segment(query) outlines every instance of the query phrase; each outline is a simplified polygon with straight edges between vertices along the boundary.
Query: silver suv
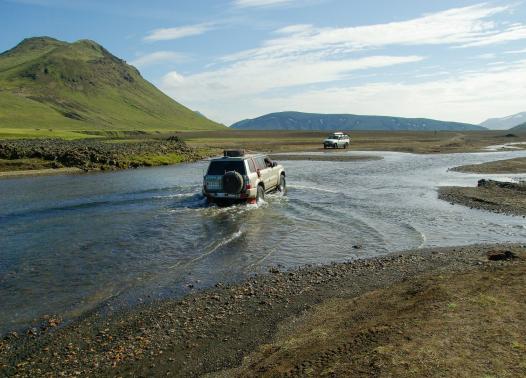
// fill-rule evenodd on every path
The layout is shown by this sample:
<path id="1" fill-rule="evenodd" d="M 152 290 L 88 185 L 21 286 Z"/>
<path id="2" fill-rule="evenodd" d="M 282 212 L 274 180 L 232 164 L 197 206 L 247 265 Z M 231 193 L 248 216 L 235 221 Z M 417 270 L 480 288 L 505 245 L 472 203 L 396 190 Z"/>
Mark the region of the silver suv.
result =
<path id="1" fill-rule="evenodd" d="M 324 141 L 324 149 L 331 148 L 341 148 L 339 147 L 347 148 L 351 142 L 351 141 L 350 137 L 342 132 L 336 132 L 328 136 Z"/>
<path id="2" fill-rule="evenodd" d="M 273 191 L 278 191 L 284 194 L 286 193 L 286 185 L 285 172 L 283 166 L 270 160 L 266 155 L 258 154 L 246 154 L 241 150 L 234 150 L 230 151 L 224 151 L 224 156 L 220 158 L 211 159 L 206 175 L 204 176 L 203 193 L 210 203 L 216 203 L 221 205 L 226 204 L 245 201 L 251 203 L 257 203 L 257 201 L 264 199 L 266 193 Z"/>

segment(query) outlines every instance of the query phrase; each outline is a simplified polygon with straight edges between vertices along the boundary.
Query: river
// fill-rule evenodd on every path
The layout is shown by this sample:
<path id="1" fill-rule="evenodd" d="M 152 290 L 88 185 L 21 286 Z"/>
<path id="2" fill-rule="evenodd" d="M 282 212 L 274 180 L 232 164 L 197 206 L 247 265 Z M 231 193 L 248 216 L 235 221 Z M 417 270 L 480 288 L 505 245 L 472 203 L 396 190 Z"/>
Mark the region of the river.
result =
<path id="1" fill-rule="evenodd" d="M 183 295 L 188 292 L 220 282 L 235 281 L 277 265 L 284 268 L 369 257 L 394 251 L 431 246 L 446 246 L 488 242 L 526 242 L 526 221 L 521 217 L 501 215 L 450 204 L 437 199 L 436 187 L 443 185 L 474 186 L 479 178 L 517 179 L 521 175 L 484 175 L 449 172 L 450 167 L 515 157 L 526 156 L 526 150 L 469 154 L 420 155 L 388 152 L 364 153 L 347 151 L 341 154 L 381 155 L 383 160 L 348 162 L 285 161 L 289 193 L 286 197 L 271 194 L 261 206 L 243 205 L 226 208 L 208 207 L 200 193 L 202 178 L 207 162 L 166 167 L 74 175 L 30 177 L 0 180 L 0 332 L 24 326 L 46 314 L 57 314 L 70 319 L 105 302 L 115 306 Z"/>

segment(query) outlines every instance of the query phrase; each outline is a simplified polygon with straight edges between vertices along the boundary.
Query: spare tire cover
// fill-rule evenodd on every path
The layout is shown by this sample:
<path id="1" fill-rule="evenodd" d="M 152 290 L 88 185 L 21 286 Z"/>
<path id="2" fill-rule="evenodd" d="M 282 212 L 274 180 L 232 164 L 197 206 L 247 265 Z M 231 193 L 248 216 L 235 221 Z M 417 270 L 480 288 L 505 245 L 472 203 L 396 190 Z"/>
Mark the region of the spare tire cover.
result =
<path id="1" fill-rule="evenodd" d="M 238 172 L 234 171 L 229 171 L 224 174 L 223 179 L 223 188 L 226 193 L 233 194 L 239 194 L 243 187 L 243 177 Z"/>

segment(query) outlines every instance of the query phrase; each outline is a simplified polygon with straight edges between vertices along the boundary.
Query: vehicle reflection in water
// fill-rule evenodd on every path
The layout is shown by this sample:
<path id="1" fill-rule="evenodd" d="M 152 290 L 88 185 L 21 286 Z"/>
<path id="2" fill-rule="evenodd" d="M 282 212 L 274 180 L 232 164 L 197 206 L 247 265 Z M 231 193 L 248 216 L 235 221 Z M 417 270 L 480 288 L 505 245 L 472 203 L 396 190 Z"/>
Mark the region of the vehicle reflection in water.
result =
<path id="1" fill-rule="evenodd" d="M 177 166 L 95 174 L 11 179 L 0 181 L 0 314 L 0 332 L 28 323 L 45 314 L 76 315 L 109 299 L 115 305 L 133 303 L 163 297 L 177 297 L 194 289 L 243 278 L 254 273 L 267 271 L 270 266 L 281 265 L 285 268 L 374 256 L 394 251 L 429 246 L 442 246 L 489 242 L 524 242 L 526 235 L 525 219 L 454 206 L 437 199 L 436 187 L 442 185 L 474 185 L 480 177 L 512 179 L 521 175 L 482 175 L 447 172 L 450 167 L 526 155 L 525 150 L 476 154 L 418 155 L 395 153 L 379 153 L 385 160 L 352 162 L 283 161 L 287 171 L 288 196 L 269 195 L 262 205 L 238 205 L 231 207 L 209 207 L 200 193 L 205 162 Z M 371 153 L 341 152 L 356 155 Z"/>

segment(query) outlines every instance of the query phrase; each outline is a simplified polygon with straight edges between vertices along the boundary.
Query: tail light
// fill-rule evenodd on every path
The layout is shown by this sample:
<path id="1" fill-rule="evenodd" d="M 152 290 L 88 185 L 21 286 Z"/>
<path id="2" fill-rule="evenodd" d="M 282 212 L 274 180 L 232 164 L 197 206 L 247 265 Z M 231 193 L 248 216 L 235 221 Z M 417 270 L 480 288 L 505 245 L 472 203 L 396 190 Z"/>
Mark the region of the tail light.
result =
<path id="1" fill-rule="evenodd" d="M 251 185 L 252 184 L 246 184 L 246 189 L 248 190 L 252 188 Z"/>

